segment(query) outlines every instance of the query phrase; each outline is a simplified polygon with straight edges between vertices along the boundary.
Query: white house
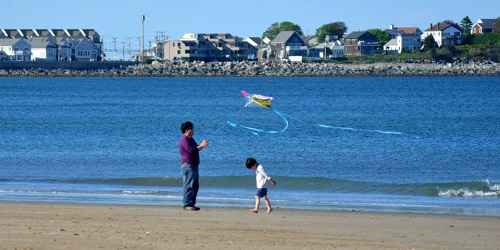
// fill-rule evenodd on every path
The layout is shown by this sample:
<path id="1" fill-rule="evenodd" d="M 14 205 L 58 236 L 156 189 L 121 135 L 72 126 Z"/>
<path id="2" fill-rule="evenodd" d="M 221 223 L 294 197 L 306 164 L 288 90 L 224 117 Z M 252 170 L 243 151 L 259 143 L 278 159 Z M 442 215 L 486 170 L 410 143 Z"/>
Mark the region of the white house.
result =
<path id="1" fill-rule="evenodd" d="M 463 40 L 463 31 L 461 27 L 457 24 L 452 22 L 443 22 L 435 25 L 431 24 L 429 28 L 421 35 L 421 40 L 423 41 L 429 36 L 433 36 L 434 40 L 435 40 L 439 47 L 444 46 L 449 46 L 461 44 Z"/>
<path id="2" fill-rule="evenodd" d="M 389 52 L 393 52 L 402 53 L 404 50 L 409 52 L 417 50 L 421 47 L 421 39 L 422 31 L 417 27 L 396 27 L 392 24 L 389 29 L 385 30 L 386 32 L 390 34 L 392 39 L 387 43 L 383 47 L 384 51 Z"/>
<path id="3" fill-rule="evenodd" d="M 30 40 L 31 48 L 31 60 L 34 61 L 41 61 L 39 60 L 48 61 L 57 61 L 57 57 L 58 47 L 54 39 L 47 37 L 35 37 Z"/>
<path id="4" fill-rule="evenodd" d="M 16 39 L 7 38 L 4 38 L 0 39 L 0 51 L 2 51 L 11 59 L 9 60 L 18 61 L 30 61 L 31 59 L 31 45 L 27 39 L 22 38 Z"/>
<path id="5" fill-rule="evenodd" d="M 321 43 L 309 49 L 309 57 L 316 58 L 325 59 L 329 59 L 342 58 L 345 56 L 344 53 L 344 47 L 343 43 L 339 40 L 335 40 L 335 41 Z"/>

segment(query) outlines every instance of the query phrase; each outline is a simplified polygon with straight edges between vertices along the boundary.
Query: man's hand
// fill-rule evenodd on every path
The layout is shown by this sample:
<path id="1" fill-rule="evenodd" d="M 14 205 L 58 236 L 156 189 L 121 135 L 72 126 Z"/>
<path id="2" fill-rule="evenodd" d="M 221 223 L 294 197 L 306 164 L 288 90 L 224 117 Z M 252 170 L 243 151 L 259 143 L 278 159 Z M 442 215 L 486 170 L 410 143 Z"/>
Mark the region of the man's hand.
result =
<path id="1" fill-rule="evenodd" d="M 208 147 L 208 141 L 204 139 L 205 140 L 202 140 L 198 146 L 199 151 L 200 150 L 205 148 Z"/>

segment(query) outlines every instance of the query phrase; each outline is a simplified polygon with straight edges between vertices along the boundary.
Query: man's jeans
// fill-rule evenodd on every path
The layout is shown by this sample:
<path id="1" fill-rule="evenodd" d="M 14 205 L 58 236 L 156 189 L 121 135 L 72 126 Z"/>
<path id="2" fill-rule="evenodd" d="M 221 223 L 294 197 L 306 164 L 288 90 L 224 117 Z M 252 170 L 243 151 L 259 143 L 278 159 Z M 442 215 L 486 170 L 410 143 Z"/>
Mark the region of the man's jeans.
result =
<path id="1" fill-rule="evenodd" d="M 183 193 L 184 191 L 183 199 L 183 203 L 184 207 L 195 206 L 196 202 L 196 199 L 199 187 L 199 182 L 198 165 L 192 165 L 185 163 L 181 165 L 183 180 Z"/>

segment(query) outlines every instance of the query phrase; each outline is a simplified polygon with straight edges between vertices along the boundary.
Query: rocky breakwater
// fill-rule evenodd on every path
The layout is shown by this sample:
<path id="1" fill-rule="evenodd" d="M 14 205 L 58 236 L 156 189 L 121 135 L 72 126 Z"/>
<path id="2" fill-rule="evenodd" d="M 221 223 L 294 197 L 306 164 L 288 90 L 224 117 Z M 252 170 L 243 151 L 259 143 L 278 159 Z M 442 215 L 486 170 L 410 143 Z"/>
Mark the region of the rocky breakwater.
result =
<path id="1" fill-rule="evenodd" d="M 246 62 L 223 62 L 211 63 L 197 62 L 170 64 L 172 63 L 149 65 L 143 68 L 139 67 L 133 67 L 133 74 L 144 75 L 173 76 L 365 76 L 369 75 L 388 76 L 434 75 L 500 75 L 500 64 L 493 62 L 487 61 L 483 62 L 459 63 L 390 63 L 356 64 L 316 63 L 268 63 Z"/>
<path id="2" fill-rule="evenodd" d="M 269 63 L 247 62 L 215 62 L 211 63 L 199 62 L 161 63 L 155 62 L 144 66 L 136 65 L 118 69 L 94 70 L 42 69 L 4 70 L 0 69 L 0 76 L 121 76 L 326 76 L 398 76 L 455 75 L 500 75 L 500 63 L 485 61 L 478 62 L 434 63 L 384 63 L 362 64 L 316 63 Z"/>

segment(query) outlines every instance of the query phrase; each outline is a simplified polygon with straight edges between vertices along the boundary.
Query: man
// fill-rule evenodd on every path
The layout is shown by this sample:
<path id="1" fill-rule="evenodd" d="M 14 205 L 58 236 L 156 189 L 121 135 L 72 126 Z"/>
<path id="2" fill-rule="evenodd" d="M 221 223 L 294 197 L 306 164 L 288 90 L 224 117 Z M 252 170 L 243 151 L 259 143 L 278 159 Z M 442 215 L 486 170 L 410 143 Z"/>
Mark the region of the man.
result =
<path id="1" fill-rule="evenodd" d="M 199 156 L 199 152 L 208 146 L 208 140 L 202 140 L 200 144 L 197 144 L 193 137 L 194 133 L 193 123 L 187 121 L 181 124 L 181 129 L 182 135 L 179 141 L 179 148 L 181 159 L 181 166 L 183 178 L 183 206 L 185 210 L 198 211 L 199 209 L 196 205 L 196 199 L 199 187 L 199 174 L 198 169 L 200 161 Z"/>

